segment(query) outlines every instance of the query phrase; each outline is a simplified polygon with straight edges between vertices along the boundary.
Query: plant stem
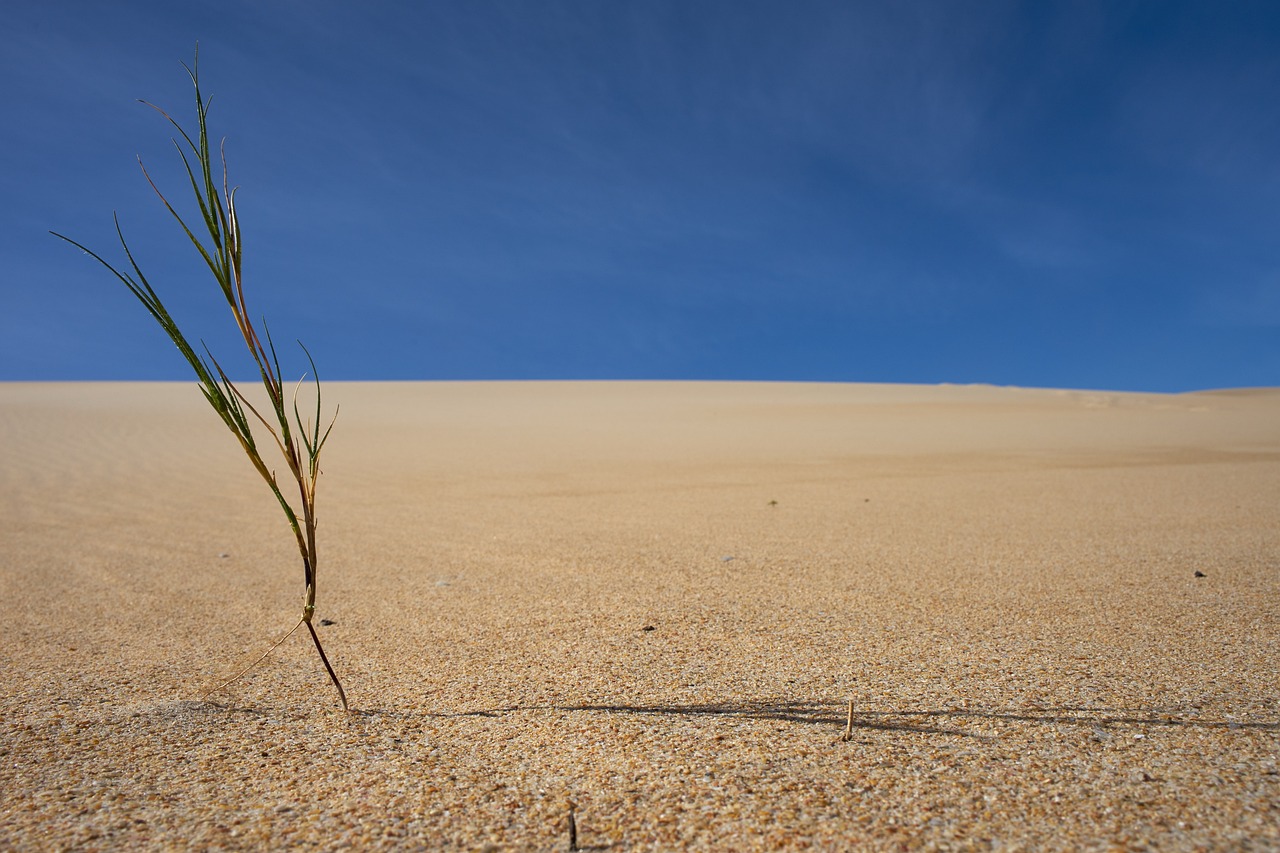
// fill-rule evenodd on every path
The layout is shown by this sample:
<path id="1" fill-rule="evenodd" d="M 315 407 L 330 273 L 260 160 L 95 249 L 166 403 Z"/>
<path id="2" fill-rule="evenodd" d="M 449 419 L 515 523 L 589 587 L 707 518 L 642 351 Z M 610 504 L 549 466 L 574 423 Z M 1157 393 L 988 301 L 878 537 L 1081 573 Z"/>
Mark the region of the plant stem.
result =
<path id="1" fill-rule="evenodd" d="M 345 712 L 350 710 L 346 699 L 345 692 L 334 671 L 323 649 L 317 633 L 309 618 L 304 621 L 309 631 L 317 651 L 332 683 L 338 692 Z"/>
<path id="2" fill-rule="evenodd" d="M 288 412 L 277 354 L 264 318 L 260 337 L 251 320 L 245 297 L 242 270 L 242 240 L 235 204 L 236 189 L 230 186 L 224 145 L 219 148 L 222 181 L 216 181 L 214 156 L 210 146 L 207 121 L 210 100 L 202 96 L 198 81 L 198 47 L 195 62 L 187 70 L 195 90 L 198 132 L 194 138 L 163 110 L 148 103 L 176 129 L 182 141 L 173 140 L 186 171 L 209 242 L 202 242 L 153 181 L 143 165 L 143 175 L 213 274 L 231 311 L 243 341 L 257 369 L 271 407 L 272 421 L 259 412 L 230 378 L 206 347 L 207 361 L 191 345 L 135 261 L 117 219 L 116 230 L 133 274 L 125 273 L 74 240 L 55 233 L 60 238 L 82 249 L 114 274 L 149 311 L 194 370 L 206 400 L 235 437 L 256 471 L 271 490 L 287 519 L 303 561 L 305 593 L 301 620 L 251 666 L 221 686 L 234 682 L 273 651 L 305 623 L 332 683 L 337 688 L 344 708 L 349 710 L 345 693 L 321 645 L 311 621 L 315 611 L 317 557 L 315 500 L 320 454 L 333 426 L 332 420 L 322 434 L 320 385 L 313 358 L 303 345 L 316 386 L 316 421 L 304 423 L 297 406 L 297 388 L 293 396 L 293 430 Z M 285 497 L 276 476 L 259 451 L 249 413 L 266 429 L 284 458 L 299 491 L 301 517 Z"/>

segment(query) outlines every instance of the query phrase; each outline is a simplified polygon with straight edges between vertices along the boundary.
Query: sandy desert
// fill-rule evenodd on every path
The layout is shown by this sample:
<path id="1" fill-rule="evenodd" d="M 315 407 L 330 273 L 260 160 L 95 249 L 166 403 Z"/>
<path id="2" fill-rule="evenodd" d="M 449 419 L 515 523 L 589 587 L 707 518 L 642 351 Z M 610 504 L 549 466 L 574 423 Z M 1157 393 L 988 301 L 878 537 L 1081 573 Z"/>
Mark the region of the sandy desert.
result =
<path id="1" fill-rule="evenodd" d="M 341 408 L 320 478 L 318 628 L 352 703 L 345 714 L 310 645 L 298 634 L 237 683 L 215 689 L 296 622 L 303 598 L 301 565 L 280 509 L 191 383 L 0 383 L 0 680 L 0 849 L 112 850 L 131 848 L 568 850 L 570 803 L 580 850 L 943 850 L 1278 849 L 1280 832 L 1280 389 L 1159 395 L 971 386 L 709 383 L 335 383 L 324 390 Z"/>

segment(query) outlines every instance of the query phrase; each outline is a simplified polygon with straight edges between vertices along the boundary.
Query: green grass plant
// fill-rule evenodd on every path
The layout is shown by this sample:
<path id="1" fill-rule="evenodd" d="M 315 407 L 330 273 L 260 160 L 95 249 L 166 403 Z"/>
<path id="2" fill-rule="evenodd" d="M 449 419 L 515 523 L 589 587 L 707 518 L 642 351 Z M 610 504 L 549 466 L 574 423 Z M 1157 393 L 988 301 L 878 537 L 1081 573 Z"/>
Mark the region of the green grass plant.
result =
<path id="1" fill-rule="evenodd" d="M 344 690 L 326 655 L 313 622 L 317 590 L 316 495 L 320 456 L 338 412 L 323 426 L 319 378 L 311 354 L 299 341 L 315 382 L 315 413 L 304 421 L 297 399 L 306 374 L 288 394 L 282 381 L 279 360 L 264 318 L 260 333 L 249 317 L 242 277 L 242 241 L 235 203 L 236 190 L 230 187 L 225 156 L 225 141 L 219 146 L 217 162 L 211 149 L 207 123 L 210 100 L 203 97 L 198 79 L 198 48 L 194 63 L 187 70 L 195 90 L 198 131 L 194 139 L 162 108 L 142 100 L 165 118 L 179 133 L 173 140 L 189 178 L 207 240 L 201 240 L 156 185 L 140 158 L 143 174 L 216 279 L 265 390 L 271 413 L 266 416 L 249 400 L 203 343 L 204 357 L 195 350 L 137 264 L 115 216 L 115 227 L 131 272 L 121 270 L 71 238 L 51 232 L 89 254 L 123 282 L 165 332 L 194 371 L 206 400 L 236 439 L 253 466 L 277 499 L 295 538 L 303 564 L 305 591 L 302 613 L 298 622 L 253 664 L 214 690 L 224 688 L 248 672 L 304 624 L 345 710 L 349 708 Z M 263 456 L 263 447 L 253 433 L 255 423 L 264 427 L 272 442 L 285 460 L 290 479 L 283 487 Z M 296 503 L 291 503 L 283 491 L 297 489 Z"/>

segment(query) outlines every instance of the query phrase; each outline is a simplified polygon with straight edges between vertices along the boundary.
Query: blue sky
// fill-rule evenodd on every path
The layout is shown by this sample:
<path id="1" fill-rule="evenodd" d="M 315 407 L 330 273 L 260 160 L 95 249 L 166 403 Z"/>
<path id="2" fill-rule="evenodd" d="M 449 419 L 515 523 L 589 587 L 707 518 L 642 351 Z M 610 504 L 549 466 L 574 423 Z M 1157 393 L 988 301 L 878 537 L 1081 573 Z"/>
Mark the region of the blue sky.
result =
<path id="1" fill-rule="evenodd" d="M 1160 391 L 1280 383 L 1280 4 L 1268 2 L 928 2 L 647 0 L 386 2 L 276 0 L 71 2 L 9 4 L 0 38 L 0 253 L 0 380 L 187 379 L 186 365 L 132 297 L 94 262 L 46 233 L 52 228 L 119 259 L 110 216 L 118 211 L 137 258 L 188 333 L 237 366 L 224 303 L 137 170 L 138 155 L 174 198 L 186 198 L 168 127 L 141 97 L 190 122 L 193 96 L 183 68 L 199 39 L 202 87 L 213 96 L 212 131 L 225 139 L 246 240 L 246 279 L 251 311 L 266 315 L 279 342 L 303 338 L 327 379 L 690 379 L 980 383 Z"/>

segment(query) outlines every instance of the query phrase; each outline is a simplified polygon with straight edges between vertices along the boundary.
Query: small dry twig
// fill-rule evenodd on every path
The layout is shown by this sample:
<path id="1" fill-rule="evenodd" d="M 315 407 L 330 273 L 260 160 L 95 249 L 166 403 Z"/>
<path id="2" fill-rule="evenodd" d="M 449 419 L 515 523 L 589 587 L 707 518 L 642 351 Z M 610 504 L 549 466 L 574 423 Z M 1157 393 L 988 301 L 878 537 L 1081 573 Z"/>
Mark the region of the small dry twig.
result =
<path id="1" fill-rule="evenodd" d="M 854 701 L 850 699 L 848 706 L 848 710 L 846 727 L 839 739 L 842 742 L 848 742 L 852 740 L 853 734 Z"/>

